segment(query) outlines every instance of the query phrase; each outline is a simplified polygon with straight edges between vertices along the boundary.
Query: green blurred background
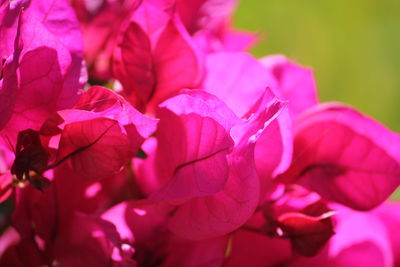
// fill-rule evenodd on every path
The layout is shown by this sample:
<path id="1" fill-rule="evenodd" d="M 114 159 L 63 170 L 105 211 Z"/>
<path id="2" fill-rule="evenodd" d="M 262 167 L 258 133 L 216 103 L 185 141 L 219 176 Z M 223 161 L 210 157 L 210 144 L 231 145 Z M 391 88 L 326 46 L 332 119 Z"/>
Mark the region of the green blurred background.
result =
<path id="1" fill-rule="evenodd" d="M 254 31 L 260 34 L 261 42 L 251 50 L 257 57 L 269 54 L 282 53 L 302 64 L 313 68 L 316 76 L 321 101 L 339 101 L 347 103 L 382 122 L 393 130 L 400 131 L 400 4 L 400 0 L 307 0 L 303 1 L 293 0 L 241 0 L 235 16 L 235 24 L 237 28 Z"/>

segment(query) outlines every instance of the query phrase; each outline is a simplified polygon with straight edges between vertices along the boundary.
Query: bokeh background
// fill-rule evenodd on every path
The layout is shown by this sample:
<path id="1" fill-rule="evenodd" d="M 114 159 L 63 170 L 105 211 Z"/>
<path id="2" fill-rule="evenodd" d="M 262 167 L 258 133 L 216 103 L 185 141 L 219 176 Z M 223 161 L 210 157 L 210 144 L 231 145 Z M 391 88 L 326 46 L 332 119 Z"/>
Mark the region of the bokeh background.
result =
<path id="1" fill-rule="evenodd" d="M 251 50 L 255 56 L 280 53 L 285 54 L 299 63 L 313 68 L 316 76 L 321 101 L 339 101 L 347 103 L 382 122 L 393 130 L 400 132 L 400 0 L 306 0 L 302 1 L 294 0 L 241 0 L 234 21 L 236 27 L 257 32 L 260 36 L 261 42 Z"/>

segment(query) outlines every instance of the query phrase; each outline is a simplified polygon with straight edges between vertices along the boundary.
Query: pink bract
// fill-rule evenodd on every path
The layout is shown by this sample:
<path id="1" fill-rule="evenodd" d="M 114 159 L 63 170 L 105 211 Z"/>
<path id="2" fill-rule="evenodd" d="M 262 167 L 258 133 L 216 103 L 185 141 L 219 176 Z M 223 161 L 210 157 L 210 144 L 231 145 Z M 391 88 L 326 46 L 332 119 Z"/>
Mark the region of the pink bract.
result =
<path id="1" fill-rule="evenodd" d="M 6 64 L 5 73 L 1 95 L 9 96 L 7 112 L 12 111 L 10 122 L 3 131 L 3 135 L 8 135 L 12 141 L 16 137 L 15 133 L 28 128 L 37 129 L 49 115 L 58 110 L 72 107 L 77 100 L 81 89 L 86 81 L 86 71 L 82 66 L 82 37 L 74 14 L 67 2 L 58 1 L 49 8 L 41 1 L 16 1 L 8 5 L 1 31 L 6 38 L 4 42 L 8 47 L 1 47 L 2 56 L 9 57 L 13 53 L 14 66 Z M 13 47 L 14 52 L 9 50 Z"/>
<path id="2" fill-rule="evenodd" d="M 155 158 L 151 157 L 144 161 L 138 170 L 140 182 L 147 183 L 146 173 L 140 170 L 145 170 L 147 163 L 156 168 L 156 175 L 160 188 L 149 197 L 155 201 L 163 201 L 168 200 L 170 204 L 176 206 L 176 210 L 169 223 L 172 230 L 180 235 L 196 239 L 202 239 L 219 235 L 231 231 L 239 226 L 249 217 L 254 210 L 258 201 L 259 193 L 259 183 L 254 164 L 254 145 L 263 131 L 268 129 L 267 124 L 274 120 L 282 107 L 280 102 L 266 93 L 254 108 L 252 117 L 247 120 L 240 120 L 217 98 L 204 92 L 198 91 L 186 91 L 160 105 L 160 124 L 156 134 L 158 145 Z M 197 138 L 193 138 L 195 132 L 205 132 Z M 169 154 L 170 161 L 161 161 Z M 181 145 L 182 153 L 175 149 Z M 170 125 L 175 125 L 172 132 Z M 163 127 L 163 121 L 168 123 Z M 198 177 L 198 172 L 203 174 Z M 174 156 L 173 151 L 178 152 Z"/>
<path id="3" fill-rule="evenodd" d="M 400 165 L 399 152 L 400 136 L 384 127 L 373 120 L 346 106 L 334 103 L 321 105 L 310 110 L 298 119 L 298 123 L 295 125 L 294 156 L 291 167 L 285 175 L 287 179 L 300 183 L 312 190 L 317 192 L 326 198 L 359 210 L 365 210 L 373 208 L 380 204 L 398 187 L 400 180 Z"/>
<path id="4" fill-rule="evenodd" d="M 161 9 L 160 7 L 144 2 L 135 10 L 127 27 L 121 32 L 120 41 L 117 46 L 114 56 L 114 69 L 115 77 L 122 83 L 123 93 L 132 104 L 140 110 L 148 110 L 153 111 L 156 105 L 157 105 L 183 88 L 195 88 L 202 77 L 202 65 L 201 56 L 193 41 L 185 29 L 177 15 L 169 10 Z M 150 25 L 146 21 L 151 21 Z M 174 76 L 174 80 L 169 78 Z"/>

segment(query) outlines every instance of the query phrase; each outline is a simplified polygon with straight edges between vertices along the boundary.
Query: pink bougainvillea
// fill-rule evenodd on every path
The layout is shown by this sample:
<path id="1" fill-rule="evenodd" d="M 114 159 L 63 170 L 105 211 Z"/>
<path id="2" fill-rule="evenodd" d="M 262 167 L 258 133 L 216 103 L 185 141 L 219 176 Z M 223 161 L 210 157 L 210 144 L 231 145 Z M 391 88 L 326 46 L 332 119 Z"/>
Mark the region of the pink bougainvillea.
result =
<path id="1" fill-rule="evenodd" d="M 400 184 L 400 135 L 354 109 L 341 103 L 319 103 L 313 71 L 281 55 L 272 55 L 259 59 L 244 51 L 257 39 L 251 34 L 231 28 L 232 13 L 238 1 L 196 0 L 93 0 L 52 0 L 0 0 L 0 216 L 0 266 L 165 266 L 362 266 L 396 266 L 400 265 L 399 204 L 385 202 Z"/>

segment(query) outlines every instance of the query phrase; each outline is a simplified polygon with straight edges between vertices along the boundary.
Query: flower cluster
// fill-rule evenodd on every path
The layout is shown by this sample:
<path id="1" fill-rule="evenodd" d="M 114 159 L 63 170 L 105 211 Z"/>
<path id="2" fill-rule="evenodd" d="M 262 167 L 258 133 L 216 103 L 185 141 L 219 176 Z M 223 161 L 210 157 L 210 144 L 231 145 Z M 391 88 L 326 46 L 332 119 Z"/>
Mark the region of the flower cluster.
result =
<path id="1" fill-rule="evenodd" d="M 278 54 L 258 59 L 245 52 L 257 39 L 251 34 L 231 29 L 231 14 L 237 4 L 235 0 L 0 0 L 0 197 L 1 207 L 0 266 L 211 266 L 400 266 L 400 204 L 384 202 L 400 185 L 400 135 L 350 107 L 339 103 L 319 103 L 312 71 Z"/>

